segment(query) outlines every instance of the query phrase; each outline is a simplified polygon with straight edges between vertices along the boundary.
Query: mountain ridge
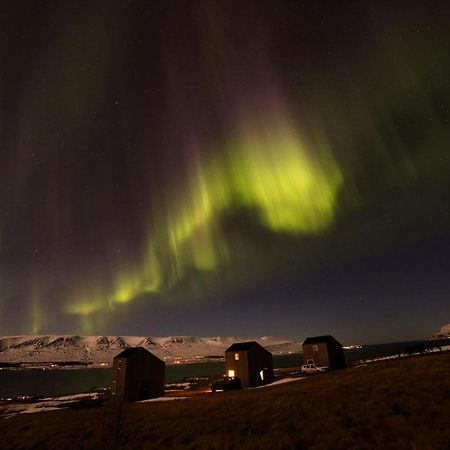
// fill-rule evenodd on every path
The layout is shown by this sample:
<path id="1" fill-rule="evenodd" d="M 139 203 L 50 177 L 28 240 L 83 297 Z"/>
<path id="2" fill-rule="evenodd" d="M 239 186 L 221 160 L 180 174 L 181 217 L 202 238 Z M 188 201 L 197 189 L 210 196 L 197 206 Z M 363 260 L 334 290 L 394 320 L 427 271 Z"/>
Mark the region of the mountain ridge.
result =
<path id="1" fill-rule="evenodd" d="M 301 352 L 301 343 L 281 338 L 267 336 L 258 338 L 240 337 L 225 337 L 171 336 L 100 336 L 58 335 L 21 335 L 17 336 L 6 336 L 0 337 L 0 363 L 16 364 L 59 363 L 63 362 L 99 365 L 111 365 L 114 356 L 123 350 L 130 347 L 142 346 L 169 364 L 174 363 L 201 361 L 216 357 L 223 357 L 225 351 L 232 343 L 246 341 L 255 340 L 274 354 L 285 354 Z"/>
<path id="2" fill-rule="evenodd" d="M 450 339 L 450 322 L 449 324 L 443 325 L 441 328 L 433 337 L 438 338 L 445 338 L 449 337 Z"/>

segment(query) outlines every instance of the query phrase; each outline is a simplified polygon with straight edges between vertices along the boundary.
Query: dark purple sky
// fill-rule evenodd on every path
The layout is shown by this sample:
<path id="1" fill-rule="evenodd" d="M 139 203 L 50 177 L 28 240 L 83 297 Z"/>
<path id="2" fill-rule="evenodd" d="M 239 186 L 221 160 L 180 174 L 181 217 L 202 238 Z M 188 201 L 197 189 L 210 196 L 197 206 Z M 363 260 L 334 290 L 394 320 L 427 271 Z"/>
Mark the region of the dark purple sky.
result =
<path id="1" fill-rule="evenodd" d="M 377 342 L 427 337 L 450 320 L 450 165 L 449 2 L 256 1 L 70 1 L 3 1 L 0 12 L 0 335 L 17 334 L 228 335 L 252 336 L 275 335 L 299 339 L 309 335 L 331 333 L 344 342 Z"/>

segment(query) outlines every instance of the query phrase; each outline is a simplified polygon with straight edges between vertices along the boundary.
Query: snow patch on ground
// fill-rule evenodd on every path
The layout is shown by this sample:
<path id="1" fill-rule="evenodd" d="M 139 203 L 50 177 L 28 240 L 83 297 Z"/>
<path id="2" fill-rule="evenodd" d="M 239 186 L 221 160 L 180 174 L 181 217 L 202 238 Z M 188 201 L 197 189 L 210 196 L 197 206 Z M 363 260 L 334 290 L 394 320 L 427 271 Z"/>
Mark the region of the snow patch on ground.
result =
<path id="1" fill-rule="evenodd" d="M 297 378 L 299 377 L 295 378 L 285 378 L 281 379 L 269 384 L 255 387 L 254 389 L 264 388 L 276 385 L 283 384 L 296 381 L 300 381 L 305 379 L 308 377 L 303 377 Z"/>
<path id="2" fill-rule="evenodd" d="M 62 409 L 59 407 L 55 407 L 45 406 L 46 407 L 39 406 L 35 406 L 37 407 L 32 407 L 22 411 L 17 414 L 23 414 L 34 413 L 50 411 L 54 410 L 58 410 Z"/>
<path id="3" fill-rule="evenodd" d="M 85 399 L 86 400 L 90 399 L 92 400 L 98 398 L 98 393 L 84 393 L 80 394 L 70 395 L 65 396 L 44 398 L 37 402 L 23 403 L 14 403 L 6 405 L 6 419 L 18 414 L 25 414 L 43 412 L 55 410 L 60 410 L 63 408 L 67 407 L 71 404 L 77 403 L 77 401 Z"/>
<path id="4" fill-rule="evenodd" d="M 137 403 L 160 402 L 166 401 L 183 400 L 190 398 L 188 397 L 157 397 L 159 398 L 155 398 L 138 401 Z"/>
<path id="5" fill-rule="evenodd" d="M 81 394 L 76 394 L 57 397 L 53 397 L 45 398 L 41 399 L 44 401 L 60 401 L 77 400 L 83 398 L 87 398 L 94 399 L 98 398 L 98 393 L 86 394 L 88 393 L 79 393 Z"/>

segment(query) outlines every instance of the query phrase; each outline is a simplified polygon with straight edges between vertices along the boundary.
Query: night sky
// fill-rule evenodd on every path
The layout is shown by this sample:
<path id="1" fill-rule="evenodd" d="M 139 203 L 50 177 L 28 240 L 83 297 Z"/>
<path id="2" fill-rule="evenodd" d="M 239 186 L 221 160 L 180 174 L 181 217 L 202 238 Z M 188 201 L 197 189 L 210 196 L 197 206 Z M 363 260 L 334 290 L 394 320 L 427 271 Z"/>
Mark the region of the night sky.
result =
<path id="1" fill-rule="evenodd" d="M 135 1 L 13 1 L 0 3 L 0 335 L 21 334 L 218 335 L 302 337 L 330 333 L 345 343 L 369 343 L 427 337 L 450 320 L 450 4 L 445 1 Z"/>

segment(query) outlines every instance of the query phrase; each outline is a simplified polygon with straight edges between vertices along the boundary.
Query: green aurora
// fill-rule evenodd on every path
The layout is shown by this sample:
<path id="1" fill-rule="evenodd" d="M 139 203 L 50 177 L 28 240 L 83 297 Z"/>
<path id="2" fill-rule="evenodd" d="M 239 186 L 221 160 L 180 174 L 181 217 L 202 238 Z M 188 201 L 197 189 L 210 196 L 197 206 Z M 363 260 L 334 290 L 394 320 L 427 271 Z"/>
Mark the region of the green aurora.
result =
<path id="1" fill-rule="evenodd" d="M 148 255 L 141 268 L 136 268 L 126 275 L 119 273 L 114 276 L 115 281 L 110 292 L 104 292 L 100 295 L 87 294 L 86 299 L 68 301 L 66 313 L 88 316 L 99 310 L 114 309 L 116 303 L 127 303 L 145 292 L 154 293 L 170 289 L 173 285 L 182 280 L 188 270 L 213 271 L 228 263 L 230 256 L 227 250 L 227 243 L 220 229 L 220 220 L 226 212 L 249 208 L 258 212 L 262 225 L 275 233 L 317 233 L 325 230 L 333 219 L 337 193 L 342 182 L 341 174 L 327 147 L 307 150 L 292 128 L 284 124 L 267 130 L 249 130 L 246 134 L 227 145 L 218 158 L 204 168 L 199 164 L 193 175 L 191 184 L 184 189 L 167 216 L 163 218 L 148 245 Z M 156 255 L 165 255 L 161 259 Z"/>
<path id="2" fill-rule="evenodd" d="M 361 21 L 335 21 L 332 10 L 324 16 L 330 28 L 318 35 L 322 12 L 312 19 L 289 13 L 291 6 L 268 3 L 254 11 L 248 5 L 236 20 L 236 6 L 215 2 L 202 2 L 182 13 L 157 16 L 162 38 L 152 29 L 143 45 L 139 34 L 148 23 L 134 27 L 116 4 L 106 16 L 99 6 L 85 20 L 80 12 L 67 32 L 61 25 L 47 32 L 57 44 L 46 49 L 44 37 L 30 59 L 30 80 L 37 86 L 30 95 L 12 96 L 11 104 L 18 104 L 18 124 L 9 127 L 3 114 L 3 166 L 0 227 L 0 325 L 12 332 L 8 317 L 17 317 L 13 305 L 21 303 L 22 316 L 15 331 L 38 333 L 66 330 L 82 333 L 107 332 L 125 317 L 146 316 L 146 305 L 195 305 L 214 301 L 219 291 L 222 298 L 266 280 L 291 276 L 298 283 L 324 268 L 338 267 L 349 260 L 426 239 L 419 233 L 443 235 L 448 214 L 443 201 L 450 181 L 450 86 L 449 37 L 445 17 L 428 11 L 424 4 L 386 17 L 386 6 L 374 4 L 353 12 Z M 72 20 L 68 13 L 57 10 L 62 25 Z M 13 65 L 13 50 L 2 57 Z M 418 210 L 416 198 L 422 198 L 424 211 Z M 42 62 L 60 60 L 41 69 Z M 173 27 L 185 38 L 179 41 Z"/>

